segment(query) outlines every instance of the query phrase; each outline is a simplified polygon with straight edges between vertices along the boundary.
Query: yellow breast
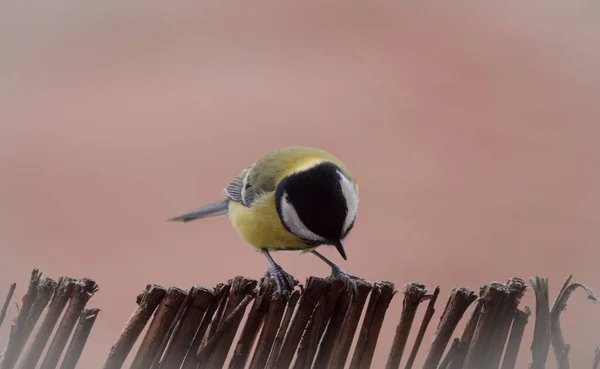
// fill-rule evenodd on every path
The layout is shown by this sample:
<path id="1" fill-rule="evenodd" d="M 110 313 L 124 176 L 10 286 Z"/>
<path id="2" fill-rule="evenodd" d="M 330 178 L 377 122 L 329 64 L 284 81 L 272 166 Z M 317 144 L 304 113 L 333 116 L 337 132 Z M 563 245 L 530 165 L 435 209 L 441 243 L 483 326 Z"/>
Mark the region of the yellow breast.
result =
<path id="1" fill-rule="evenodd" d="M 229 218 L 234 228 L 240 236 L 247 242 L 259 249 L 266 249 L 270 250 L 281 249 L 306 249 L 307 245 L 303 241 L 286 230 L 283 226 L 276 210 L 274 193 L 270 193 L 263 196 L 252 205 L 252 208 L 247 208 L 240 204 L 232 201 L 229 204 Z"/>

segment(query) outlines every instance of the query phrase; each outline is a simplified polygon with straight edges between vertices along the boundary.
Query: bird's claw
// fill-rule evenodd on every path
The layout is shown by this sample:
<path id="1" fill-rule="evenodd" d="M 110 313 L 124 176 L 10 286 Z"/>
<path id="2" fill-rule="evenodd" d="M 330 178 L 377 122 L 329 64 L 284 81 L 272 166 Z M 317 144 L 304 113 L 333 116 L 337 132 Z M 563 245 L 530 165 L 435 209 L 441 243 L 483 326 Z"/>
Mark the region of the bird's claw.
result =
<path id="1" fill-rule="evenodd" d="M 356 295 L 358 292 L 356 283 L 357 277 L 346 272 L 337 266 L 332 268 L 331 277 L 339 280 L 343 282 L 346 290 L 354 295 Z"/>
<path id="2" fill-rule="evenodd" d="M 275 279 L 276 285 L 276 290 L 273 294 L 273 297 L 277 298 L 281 297 L 288 298 L 291 294 L 296 286 L 299 282 L 293 278 L 290 274 L 284 271 L 279 265 L 275 265 L 267 270 L 265 276 L 270 276 Z"/>

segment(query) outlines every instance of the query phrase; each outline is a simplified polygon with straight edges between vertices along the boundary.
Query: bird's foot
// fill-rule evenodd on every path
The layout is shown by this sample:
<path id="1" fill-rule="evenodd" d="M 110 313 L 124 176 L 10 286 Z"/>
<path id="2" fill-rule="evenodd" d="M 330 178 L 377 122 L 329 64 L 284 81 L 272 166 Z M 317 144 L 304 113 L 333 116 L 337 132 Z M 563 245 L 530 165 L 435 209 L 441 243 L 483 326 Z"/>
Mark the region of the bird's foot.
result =
<path id="1" fill-rule="evenodd" d="M 264 276 L 270 276 L 274 278 L 276 283 L 276 290 L 273 295 L 277 298 L 280 297 L 289 298 L 295 287 L 299 282 L 293 278 L 290 274 L 284 271 L 279 265 L 275 264 L 275 265 L 268 269 Z"/>
<path id="2" fill-rule="evenodd" d="M 358 291 L 357 290 L 356 280 L 359 278 L 346 272 L 337 266 L 333 266 L 332 269 L 331 277 L 340 281 L 344 282 L 346 290 L 354 295 L 356 295 Z"/>

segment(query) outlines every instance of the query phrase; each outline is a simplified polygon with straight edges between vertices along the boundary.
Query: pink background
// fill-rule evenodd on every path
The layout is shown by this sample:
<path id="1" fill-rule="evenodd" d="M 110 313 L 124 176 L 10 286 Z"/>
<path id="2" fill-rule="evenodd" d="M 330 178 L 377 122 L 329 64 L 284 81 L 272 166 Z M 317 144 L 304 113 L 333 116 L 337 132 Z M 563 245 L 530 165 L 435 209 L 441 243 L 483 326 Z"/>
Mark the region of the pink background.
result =
<path id="1" fill-rule="evenodd" d="M 414 280 L 432 287 L 442 285 L 442 298 L 432 325 L 436 325 L 451 286 L 478 288 L 481 284 L 510 277 L 549 276 L 553 299 L 568 273 L 600 290 L 599 256 L 600 182 L 600 104 L 599 2 L 545 0 L 513 3 L 487 2 L 473 5 L 381 2 L 262 3 L 184 2 L 170 7 L 164 2 L 89 2 L 61 1 L 49 3 L 4 2 L 0 7 L 0 172 L 0 296 L 12 281 L 19 282 L 18 297 L 22 296 L 30 270 L 36 266 L 48 276 L 93 277 L 102 288 L 88 306 L 103 309 L 82 359 L 82 367 L 100 367 L 146 282 L 187 287 L 193 284 L 210 286 L 239 274 L 261 277 L 268 265 L 265 259 L 238 238 L 225 217 L 182 225 L 166 223 L 165 219 L 199 205 L 221 199 L 221 189 L 240 169 L 276 147 L 298 144 L 318 146 L 337 154 L 352 170 L 361 185 L 361 204 L 356 226 L 346 244 L 349 261 L 343 262 L 332 249 L 324 250 L 350 272 L 372 280 L 391 280 L 400 285 Z M 572 367 L 590 366 L 594 349 L 600 342 L 600 307 L 586 301 L 582 292 L 575 293 L 563 319 L 566 338 L 572 345 Z M 274 257 L 297 278 L 329 274 L 327 266 L 312 256 L 278 252 Z M 373 367 L 382 367 L 399 317 L 402 296 L 396 295 L 385 322 Z M 530 323 L 520 357 L 521 366 L 529 361 Z M 9 323 L 5 323 L 0 335 L 3 348 Z M 524 302 L 533 307 L 531 292 Z"/>

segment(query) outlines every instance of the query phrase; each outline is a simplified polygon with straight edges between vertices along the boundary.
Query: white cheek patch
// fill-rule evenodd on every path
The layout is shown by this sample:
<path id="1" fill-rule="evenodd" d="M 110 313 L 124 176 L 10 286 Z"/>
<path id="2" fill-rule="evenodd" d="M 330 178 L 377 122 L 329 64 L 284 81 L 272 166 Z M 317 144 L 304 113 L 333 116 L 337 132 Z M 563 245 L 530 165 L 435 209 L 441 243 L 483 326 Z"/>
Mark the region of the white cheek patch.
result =
<path id="1" fill-rule="evenodd" d="M 356 193 L 355 189 L 353 185 L 344 174 L 338 171 L 340 179 L 340 184 L 344 197 L 346 201 L 347 209 L 347 213 L 343 228 L 343 233 L 346 233 L 352 223 L 355 219 L 357 213 L 358 205 L 358 197 Z"/>
<path id="2" fill-rule="evenodd" d="M 307 240 L 322 242 L 326 242 L 326 240 L 322 237 L 309 230 L 300 219 L 294 206 L 289 202 L 287 198 L 287 194 L 284 192 L 281 203 L 282 220 L 294 235 Z"/>

